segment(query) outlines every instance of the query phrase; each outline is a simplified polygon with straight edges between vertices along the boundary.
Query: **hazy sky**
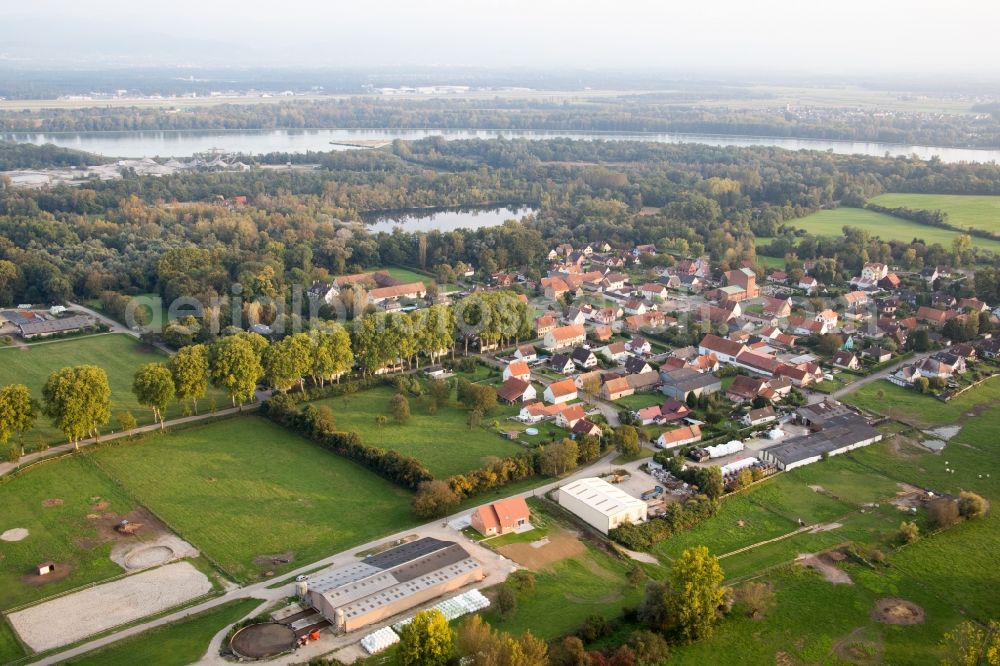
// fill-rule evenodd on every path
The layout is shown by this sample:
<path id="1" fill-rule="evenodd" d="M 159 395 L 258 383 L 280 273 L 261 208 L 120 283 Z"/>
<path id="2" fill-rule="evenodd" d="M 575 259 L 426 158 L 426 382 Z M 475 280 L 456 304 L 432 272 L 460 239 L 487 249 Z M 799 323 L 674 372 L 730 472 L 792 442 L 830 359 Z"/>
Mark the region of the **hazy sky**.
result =
<path id="1" fill-rule="evenodd" d="M 827 73 L 902 72 L 937 74 L 949 72 L 1000 75 L 1000 3 L 996 0 L 845 0 L 821 2 L 814 0 L 603 0 L 493 0 L 154 0 L 2 0 L 0 7 L 0 58 L 92 62 L 96 58 L 114 62 L 135 61 L 161 64 L 363 66 L 392 65 L 445 65 L 609 68 L 650 67 L 678 70 L 759 68 L 780 71 L 811 71 Z"/>

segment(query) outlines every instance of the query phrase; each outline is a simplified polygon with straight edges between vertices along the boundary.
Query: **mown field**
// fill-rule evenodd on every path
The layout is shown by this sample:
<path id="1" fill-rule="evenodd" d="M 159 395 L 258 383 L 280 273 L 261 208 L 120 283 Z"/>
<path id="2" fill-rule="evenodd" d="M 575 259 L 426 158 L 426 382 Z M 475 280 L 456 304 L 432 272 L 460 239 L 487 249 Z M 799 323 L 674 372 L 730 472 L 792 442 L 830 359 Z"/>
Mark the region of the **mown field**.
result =
<path id="1" fill-rule="evenodd" d="M 106 432 L 117 429 L 114 419 L 118 412 L 131 411 L 140 425 L 153 423 L 151 410 L 139 405 L 131 390 L 134 374 L 141 365 L 152 362 L 165 362 L 168 357 L 161 351 L 145 345 L 127 334 L 109 334 L 77 339 L 70 339 L 20 348 L 11 347 L 0 349 L 0 386 L 15 383 L 25 384 L 37 400 L 41 400 L 42 388 L 50 373 L 65 367 L 86 364 L 96 365 L 107 373 L 111 390 L 112 420 L 105 428 Z M 33 449 L 40 443 L 64 443 L 64 438 L 47 417 L 39 415 L 35 428 L 25 436 L 26 448 Z M 208 397 L 201 400 L 202 410 L 207 410 L 213 398 L 219 407 L 228 407 L 228 399 L 219 391 L 211 389 Z M 168 419 L 182 416 L 183 406 L 173 402 L 165 412 Z"/>
<path id="2" fill-rule="evenodd" d="M 244 582 L 260 578 L 265 571 L 281 572 L 406 528 L 416 522 L 409 508 L 410 494 L 346 459 L 327 452 L 260 417 L 246 416 L 163 434 L 155 433 L 135 442 L 110 446 L 91 455 L 101 468 L 233 577 Z M 287 565 L 260 558 L 279 556 L 292 560 Z"/>
<path id="3" fill-rule="evenodd" d="M 187 618 L 118 642 L 106 648 L 95 651 L 64 663 L 74 666 L 131 666 L 137 664 L 148 666 L 183 666 L 196 662 L 203 656 L 215 634 L 227 626 L 240 620 L 261 604 L 260 600 L 251 598 L 235 600 Z"/>
<path id="4" fill-rule="evenodd" d="M 916 209 L 945 211 L 948 215 L 948 223 L 961 228 L 973 228 L 996 233 L 1000 231 L 1000 196 L 951 195 L 896 193 L 888 193 L 871 199 L 872 203 L 887 207 L 906 207 Z"/>
<path id="5" fill-rule="evenodd" d="M 409 396 L 411 418 L 405 423 L 396 423 L 391 416 L 389 404 L 396 391 L 390 387 L 378 387 L 355 394 L 327 399 L 316 404 L 327 404 L 334 413 L 338 429 L 357 432 L 366 444 L 396 451 L 413 457 L 424 463 L 434 476 L 442 478 L 480 468 L 489 457 L 508 457 L 524 450 L 522 446 L 501 436 L 492 425 L 493 420 L 499 420 L 502 428 L 506 417 L 516 408 L 501 405 L 494 414 L 484 418 L 480 426 L 469 429 L 468 412 L 453 402 L 440 406 L 434 414 L 429 413 L 430 398 Z M 377 416 L 389 416 L 389 423 L 380 428 L 376 423 Z"/>
<path id="6" fill-rule="evenodd" d="M 844 226 L 851 226 L 865 229 L 884 240 L 893 240 L 909 242 L 915 238 L 922 239 L 930 244 L 939 243 L 946 248 L 950 248 L 953 240 L 958 233 L 947 229 L 923 225 L 900 218 L 859 208 L 840 207 L 836 209 L 822 210 L 791 222 L 794 226 L 804 229 L 813 234 L 823 236 L 840 236 Z M 974 246 L 1000 253 L 1000 241 L 971 237 Z"/>
<path id="7" fill-rule="evenodd" d="M 885 566 L 868 567 L 853 562 L 837 565 L 853 579 L 851 585 L 832 585 L 817 574 L 793 565 L 767 569 L 761 579 L 775 590 L 775 604 L 763 619 L 752 620 L 737 612 L 722 622 L 712 639 L 676 649 L 671 663 L 687 664 L 800 663 L 855 663 L 928 664 L 941 661 L 941 637 L 964 619 L 982 622 L 1000 616 L 1000 575 L 995 560 L 1000 544 L 1000 519 L 994 511 L 987 516 L 931 535 L 922 512 L 917 519 L 924 535 L 916 543 L 900 549 L 892 536 L 904 514 L 884 500 L 903 482 L 951 495 L 967 489 L 985 496 L 995 507 L 1000 499 L 1000 480 L 994 471 L 1000 468 L 1000 404 L 995 399 L 996 384 L 974 390 L 964 403 L 945 405 L 927 397 L 928 402 L 950 408 L 936 410 L 924 420 L 929 424 L 945 423 L 978 404 L 977 417 L 962 421 L 962 429 L 941 453 L 935 454 L 914 442 L 920 435 L 914 432 L 784 475 L 808 485 L 821 485 L 828 494 L 849 504 L 880 501 L 880 508 L 846 516 L 841 529 L 814 535 L 800 535 L 721 560 L 729 578 L 748 577 L 800 553 L 815 552 L 851 541 L 881 546 L 888 557 Z M 885 625 L 873 620 L 871 610 L 876 599 L 895 596 L 918 604 L 926 612 L 925 622 L 910 626 Z M 885 413 L 910 413 L 911 420 L 925 416 L 909 396 L 887 391 L 882 401 Z"/>
<path id="8" fill-rule="evenodd" d="M 0 486 L 0 533 L 17 528 L 28 529 L 29 535 L 17 542 L 0 541 L 0 606 L 3 610 L 123 573 L 123 569 L 109 559 L 112 543 L 102 531 L 99 520 L 87 517 L 99 514 L 124 514 L 135 508 L 135 504 L 85 458 L 77 457 L 43 464 L 13 477 L 4 477 Z M 47 560 L 57 562 L 57 572 L 69 572 L 62 580 L 56 577 L 42 585 L 31 585 L 22 580 L 37 564 Z"/>

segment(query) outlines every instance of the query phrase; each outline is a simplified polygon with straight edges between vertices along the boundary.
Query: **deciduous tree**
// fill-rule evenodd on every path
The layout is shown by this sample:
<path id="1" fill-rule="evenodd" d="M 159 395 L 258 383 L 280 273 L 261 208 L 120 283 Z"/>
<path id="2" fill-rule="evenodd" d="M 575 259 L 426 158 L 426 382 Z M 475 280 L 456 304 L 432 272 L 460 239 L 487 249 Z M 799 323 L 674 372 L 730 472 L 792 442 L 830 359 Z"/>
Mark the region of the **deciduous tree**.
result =
<path id="1" fill-rule="evenodd" d="M 173 375 L 168 367 L 162 363 L 151 363 L 141 366 L 134 376 L 132 390 L 140 404 L 151 408 L 155 420 L 159 422 L 162 430 L 164 426 L 164 419 L 163 412 L 175 395 L 175 387 Z"/>
<path id="2" fill-rule="evenodd" d="M 400 640 L 398 650 L 399 658 L 404 666 L 445 666 L 454 654 L 454 637 L 446 619 L 441 612 L 435 609 L 417 612 L 410 623 L 404 625 L 400 632 Z"/>
<path id="3" fill-rule="evenodd" d="M 99 428 L 110 420 L 110 399 L 111 391 L 105 371 L 91 364 L 73 367 L 63 368 L 50 374 L 43 388 L 43 411 L 74 446 L 78 449 L 79 440 L 87 436 L 97 437 Z"/>
<path id="4" fill-rule="evenodd" d="M 191 401 L 193 413 L 198 414 L 198 400 L 206 395 L 209 379 L 209 351 L 207 346 L 203 344 L 185 346 L 179 350 L 169 359 L 168 366 L 173 378 L 176 397 L 180 401 Z"/>
<path id="5" fill-rule="evenodd" d="M 32 428 L 37 417 L 37 406 L 26 386 L 21 384 L 11 384 L 0 389 L 0 444 L 5 444 L 16 433 L 20 439 L 24 433 Z"/>

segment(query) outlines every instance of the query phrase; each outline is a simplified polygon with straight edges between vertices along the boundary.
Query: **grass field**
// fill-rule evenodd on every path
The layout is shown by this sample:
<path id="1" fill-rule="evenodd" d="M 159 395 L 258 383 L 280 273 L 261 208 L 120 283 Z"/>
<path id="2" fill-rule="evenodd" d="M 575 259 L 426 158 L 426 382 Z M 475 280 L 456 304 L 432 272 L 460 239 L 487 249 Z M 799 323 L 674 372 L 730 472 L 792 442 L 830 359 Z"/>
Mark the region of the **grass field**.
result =
<path id="1" fill-rule="evenodd" d="M 0 617 L 0 664 L 5 664 L 16 660 L 22 658 L 25 654 L 6 618 Z"/>
<path id="2" fill-rule="evenodd" d="M 262 601 L 250 598 L 232 601 L 190 617 L 115 643 L 108 647 L 65 662 L 73 666 L 131 666 L 138 663 L 147 666 L 184 666 L 198 661 L 205 652 L 213 636 L 225 627 L 238 621 L 258 607 Z"/>
<path id="3" fill-rule="evenodd" d="M 872 382 L 843 397 L 843 402 L 877 413 L 899 419 L 920 427 L 929 427 L 953 424 L 970 420 L 986 407 L 1000 403 L 1000 378 L 992 378 L 975 388 L 967 391 L 947 403 L 885 381 Z"/>
<path id="4" fill-rule="evenodd" d="M 391 421 L 380 429 L 376 424 L 376 416 L 390 415 L 389 404 L 396 391 L 389 387 L 377 387 L 357 394 L 327 399 L 319 404 L 327 404 L 334 412 L 338 429 L 356 431 L 366 444 L 394 450 L 413 457 L 424 463 L 434 476 L 442 478 L 479 468 L 487 458 L 510 456 L 524 450 L 518 443 L 503 438 L 491 425 L 494 419 L 500 420 L 502 425 L 505 415 L 514 412 L 512 407 L 498 408 L 497 413 L 484 419 L 482 425 L 470 430 L 467 424 L 468 413 L 454 403 L 442 406 L 432 415 L 427 411 L 431 401 L 426 397 L 409 397 L 411 417 L 404 425 Z"/>
<path id="5" fill-rule="evenodd" d="M 264 571 L 279 573 L 415 524 L 409 506 L 410 494 L 346 459 L 333 455 L 259 417 L 245 416 L 165 434 L 154 433 L 134 443 L 106 447 L 93 455 L 99 466 L 232 576 L 243 582 L 259 578 Z M 292 553 L 293 563 L 278 564 L 254 558 Z"/>
<path id="6" fill-rule="evenodd" d="M 900 218 L 859 208 L 841 207 L 836 209 L 822 210 L 791 222 L 794 226 L 802 228 L 815 235 L 833 237 L 842 235 L 842 227 L 849 226 L 862 228 L 885 240 L 893 240 L 909 242 L 915 238 L 922 239 L 929 244 L 939 243 L 947 249 L 951 248 L 952 241 L 958 233 L 946 229 L 919 224 Z M 974 246 L 995 252 L 1000 252 L 1000 241 L 973 237 L 972 242 Z"/>
<path id="7" fill-rule="evenodd" d="M 973 228 L 1000 234 L 1000 196 L 950 195 L 891 193 L 872 198 L 871 203 L 887 207 L 906 207 L 916 209 L 945 211 L 948 215 L 947 223 L 960 228 Z"/>
<path id="8" fill-rule="evenodd" d="M 167 356 L 157 349 L 146 346 L 127 334 L 109 334 L 79 339 L 73 339 L 31 346 L 26 349 L 10 348 L 0 349 L 0 386 L 15 383 L 24 383 L 31 391 L 33 396 L 40 401 L 42 387 L 51 372 L 69 366 L 92 364 L 104 369 L 108 376 L 112 402 L 112 420 L 104 431 L 116 430 L 115 413 L 130 410 L 141 425 L 153 422 L 151 411 L 139 405 L 131 390 L 134 373 L 144 363 L 167 361 Z M 64 437 L 45 416 L 40 416 L 34 429 L 25 436 L 26 448 L 33 449 L 39 442 L 64 443 Z M 228 406 L 228 400 L 219 392 L 213 389 L 207 398 L 201 400 L 203 410 L 207 410 L 212 398 L 221 407 Z M 176 418 L 182 414 L 182 406 L 174 403 L 166 411 L 166 418 Z"/>
<path id="9" fill-rule="evenodd" d="M 0 533 L 17 527 L 29 530 L 28 538 L 15 542 L 0 542 L 0 609 L 6 609 L 123 573 L 123 569 L 109 559 L 112 543 L 101 538 L 97 522 L 86 517 L 94 512 L 93 506 L 97 501 L 109 502 L 102 512 L 127 513 L 135 507 L 126 495 L 83 458 L 72 458 L 43 464 L 14 477 L 5 478 L 0 490 Z M 35 565 L 46 560 L 52 560 L 69 571 L 69 575 L 41 586 L 30 586 L 21 580 Z M 0 646 L 4 643 L 0 629 Z"/>

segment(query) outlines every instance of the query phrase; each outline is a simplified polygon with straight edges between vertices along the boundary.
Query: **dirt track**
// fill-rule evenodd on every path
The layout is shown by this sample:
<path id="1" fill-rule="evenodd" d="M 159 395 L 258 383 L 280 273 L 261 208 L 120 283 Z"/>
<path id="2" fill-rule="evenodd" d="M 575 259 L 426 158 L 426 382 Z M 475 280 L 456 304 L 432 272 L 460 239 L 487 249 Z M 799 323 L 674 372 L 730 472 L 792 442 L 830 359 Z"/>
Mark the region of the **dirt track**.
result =
<path id="1" fill-rule="evenodd" d="M 75 642 L 86 637 L 167 609 L 209 592 L 212 586 L 208 578 L 189 563 L 179 562 L 97 586 L 43 603 L 9 615 L 8 619 L 23 641 L 35 651 L 41 651 Z"/>

